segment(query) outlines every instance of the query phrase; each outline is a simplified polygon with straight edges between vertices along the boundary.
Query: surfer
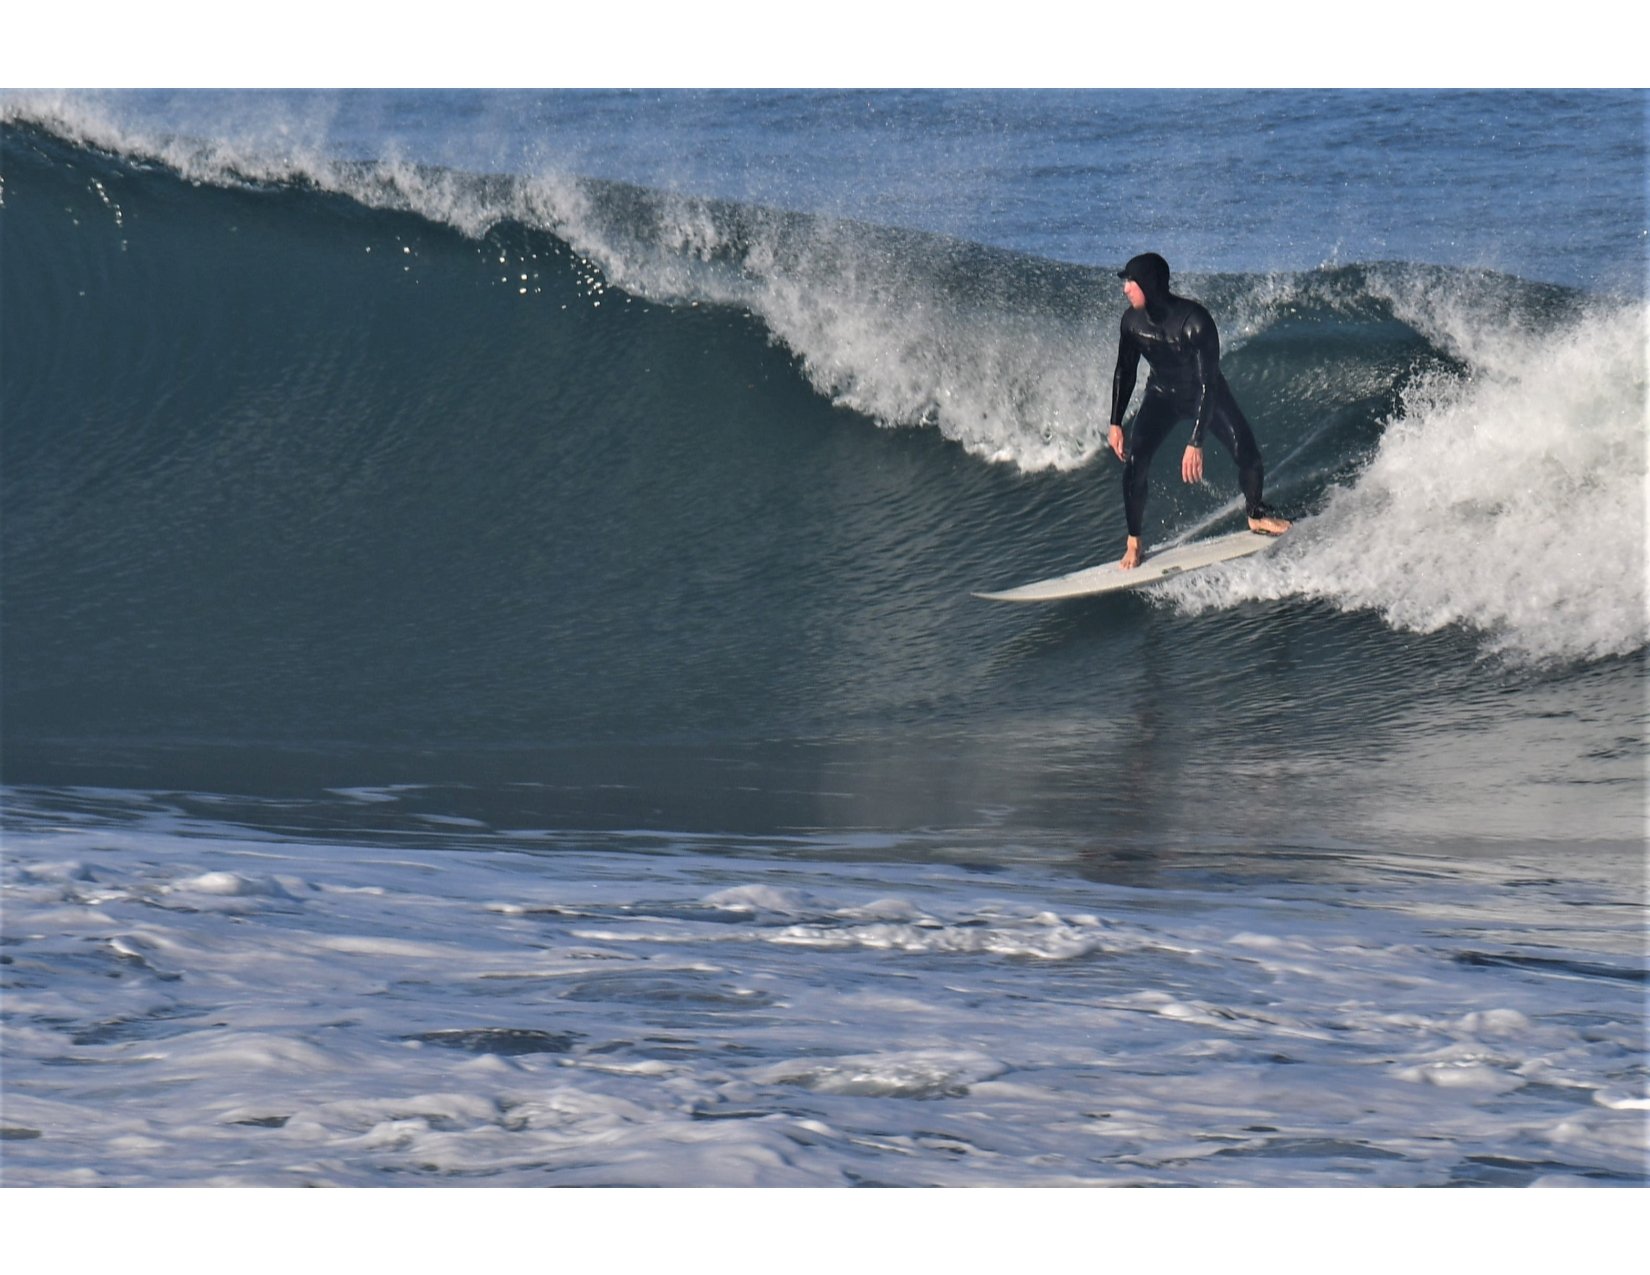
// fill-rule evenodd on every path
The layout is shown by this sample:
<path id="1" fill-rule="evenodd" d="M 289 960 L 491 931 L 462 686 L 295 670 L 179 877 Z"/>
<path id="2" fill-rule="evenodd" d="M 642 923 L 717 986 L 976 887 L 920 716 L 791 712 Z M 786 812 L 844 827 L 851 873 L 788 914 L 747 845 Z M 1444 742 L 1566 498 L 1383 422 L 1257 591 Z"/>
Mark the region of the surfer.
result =
<path id="1" fill-rule="evenodd" d="M 1196 483 L 1203 479 L 1202 439 L 1211 431 L 1232 455 L 1238 467 L 1250 530 L 1279 536 L 1291 526 L 1262 502 L 1264 467 L 1256 440 L 1219 368 L 1219 340 L 1214 322 L 1204 305 L 1169 291 L 1169 263 L 1155 252 L 1133 257 L 1119 274 L 1131 307 L 1122 317 L 1114 382 L 1109 445 L 1124 465 L 1123 481 L 1128 540 L 1119 568 L 1132 569 L 1142 561 L 1140 537 L 1152 457 L 1173 426 L 1189 417 L 1194 423 L 1180 471 L 1185 482 Z M 1143 355 L 1151 371 L 1127 444 L 1121 423 L 1136 384 L 1138 362 Z"/>

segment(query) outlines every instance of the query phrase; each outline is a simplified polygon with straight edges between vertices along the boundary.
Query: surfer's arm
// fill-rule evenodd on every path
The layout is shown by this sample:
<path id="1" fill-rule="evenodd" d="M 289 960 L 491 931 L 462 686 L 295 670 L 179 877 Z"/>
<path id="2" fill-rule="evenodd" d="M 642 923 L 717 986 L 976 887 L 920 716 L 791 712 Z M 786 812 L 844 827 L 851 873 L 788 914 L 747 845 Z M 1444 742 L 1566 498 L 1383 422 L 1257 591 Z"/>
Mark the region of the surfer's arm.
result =
<path id="1" fill-rule="evenodd" d="M 1189 449 L 1200 449 L 1206 428 L 1213 415 L 1217 399 L 1216 387 L 1219 379 L 1219 337 L 1212 317 L 1200 306 L 1195 309 L 1184 330 L 1190 346 L 1196 394 L 1193 428 L 1189 442 Z"/>
<path id="2" fill-rule="evenodd" d="M 1109 443 L 1115 454 L 1122 460 L 1124 454 L 1121 424 L 1136 384 L 1140 350 L 1129 331 L 1126 315 L 1120 329 L 1118 353 L 1114 374 Z"/>
<path id="3" fill-rule="evenodd" d="M 1114 427 L 1120 427 L 1136 384 L 1140 350 L 1127 326 L 1126 315 L 1120 330 L 1118 352 L 1114 375 L 1110 423 Z"/>

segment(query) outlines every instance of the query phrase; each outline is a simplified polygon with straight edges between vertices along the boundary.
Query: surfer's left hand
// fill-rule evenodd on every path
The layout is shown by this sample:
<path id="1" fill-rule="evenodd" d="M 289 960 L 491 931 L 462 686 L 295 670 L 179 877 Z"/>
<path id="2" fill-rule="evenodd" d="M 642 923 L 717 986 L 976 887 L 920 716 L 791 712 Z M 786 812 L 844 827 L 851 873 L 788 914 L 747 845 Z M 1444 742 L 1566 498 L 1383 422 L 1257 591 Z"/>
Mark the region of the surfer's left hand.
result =
<path id="1" fill-rule="evenodd" d="M 1182 467 L 1182 478 L 1187 483 L 1200 483 L 1203 478 L 1203 460 L 1201 448 L 1188 445 L 1183 456 Z"/>

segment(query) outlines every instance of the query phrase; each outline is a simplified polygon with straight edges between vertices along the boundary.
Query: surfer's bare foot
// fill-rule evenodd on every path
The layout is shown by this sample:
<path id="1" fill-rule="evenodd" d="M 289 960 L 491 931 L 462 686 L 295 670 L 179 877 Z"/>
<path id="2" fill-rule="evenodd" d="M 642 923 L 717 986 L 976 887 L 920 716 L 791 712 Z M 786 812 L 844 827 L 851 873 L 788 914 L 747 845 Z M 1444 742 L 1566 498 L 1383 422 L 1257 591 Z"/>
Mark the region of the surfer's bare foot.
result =
<path id="1" fill-rule="evenodd" d="M 1266 515 L 1261 517 L 1249 517 L 1248 522 L 1249 529 L 1253 532 L 1276 536 L 1281 535 L 1291 528 L 1292 524 L 1290 520 L 1271 515 Z"/>
<path id="2" fill-rule="evenodd" d="M 1118 564 L 1120 569 L 1129 570 L 1138 566 L 1142 558 L 1141 544 L 1137 537 L 1129 537 L 1125 554 Z"/>

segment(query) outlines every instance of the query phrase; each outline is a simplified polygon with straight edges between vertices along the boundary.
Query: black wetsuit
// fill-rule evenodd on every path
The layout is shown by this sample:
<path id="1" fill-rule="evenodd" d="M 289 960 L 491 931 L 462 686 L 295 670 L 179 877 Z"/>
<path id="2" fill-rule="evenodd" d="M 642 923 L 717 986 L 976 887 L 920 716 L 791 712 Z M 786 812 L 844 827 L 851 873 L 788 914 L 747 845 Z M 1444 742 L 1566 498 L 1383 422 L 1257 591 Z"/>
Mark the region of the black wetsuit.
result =
<path id="1" fill-rule="evenodd" d="M 1137 282 L 1147 299 L 1144 310 L 1130 308 L 1122 318 L 1114 382 L 1111 423 L 1120 424 L 1135 387 L 1139 359 L 1144 356 L 1151 370 L 1144 396 L 1125 447 L 1123 484 L 1128 533 L 1139 537 L 1148 488 L 1148 471 L 1154 454 L 1172 427 L 1185 418 L 1194 420 L 1189 446 L 1201 446 L 1206 431 L 1214 434 L 1231 454 L 1238 467 L 1248 515 L 1256 518 L 1268 512 L 1262 501 L 1264 469 L 1258 445 L 1219 368 L 1219 339 L 1213 319 L 1200 303 L 1170 292 L 1168 263 L 1154 253 L 1133 258 L 1119 276 Z"/>

